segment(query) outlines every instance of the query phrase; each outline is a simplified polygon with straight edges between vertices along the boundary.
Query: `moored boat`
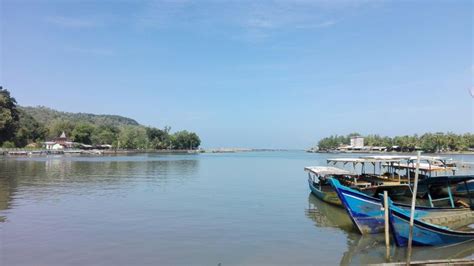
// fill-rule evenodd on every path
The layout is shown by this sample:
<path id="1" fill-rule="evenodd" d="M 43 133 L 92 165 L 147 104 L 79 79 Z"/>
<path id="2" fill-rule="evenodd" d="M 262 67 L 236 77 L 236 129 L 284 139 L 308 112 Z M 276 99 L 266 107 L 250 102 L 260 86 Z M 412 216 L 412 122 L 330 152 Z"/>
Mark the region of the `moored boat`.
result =
<path id="1" fill-rule="evenodd" d="M 458 196 L 468 196 L 473 197 L 474 195 L 474 179 L 472 180 L 457 184 L 454 191 L 454 194 Z"/>
<path id="2" fill-rule="evenodd" d="M 316 166 L 314 167 L 306 167 L 305 169 L 308 173 L 308 181 L 309 187 L 313 195 L 314 195 L 321 200 L 327 203 L 342 207 L 341 201 L 338 196 L 334 190 L 328 182 L 329 178 L 346 178 L 354 175 L 352 172 L 334 167 Z"/>
<path id="3" fill-rule="evenodd" d="M 412 245 L 425 246 L 452 245 L 464 243 L 474 242 L 474 231 L 466 231 L 456 230 L 452 227 L 442 226 L 428 222 L 422 218 L 415 216 L 414 220 Z M 390 199 L 389 202 L 389 215 L 391 230 L 397 246 L 407 246 L 408 242 L 410 227 L 410 213 L 409 211 L 394 205 Z M 450 216 L 447 215 L 443 218 L 450 220 Z"/>
<path id="4" fill-rule="evenodd" d="M 382 204 L 379 198 L 373 197 L 356 190 L 343 185 L 336 179 L 330 179 L 329 182 L 334 189 L 355 226 L 361 234 L 371 234 L 384 232 L 384 217 L 382 209 Z M 468 222 L 467 218 L 471 217 L 473 212 L 468 208 L 433 207 L 423 206 L 416 206 L 416 214 L 418 218 L 432 219 L 430 221 L 435 221 L 440 225 L 447 225 L 451 223 L 455 223 L 459 225 L 464 225 Z M 398 207 L 404 209 L 409 209 L 411 205 L 400 203 L 393 203 Z M 441 218 L 448 215 L 453 218 L 449 220 L 443 219 Z"/>
<path id="5" fill-rule="evenodd" d="M 328 183 L 328 178 L 335 178 L 347 185 L 358 189 L 369 195 L 377 195 L 379 187 L 383 186 L 385 190 L 390 190 L 392 197 L 403 195 L 409 190 L 408 185 L 401 185 L 400 177 L 396 178 L 393 173 L 389 176 L 383 176 L 375 174 L 376 163 L 381 169 L 383 164 L 391 164 L 398 163 L 410 157 L 404 156 L 399 156 L 395 157 L 391 156 L 386 158 L 342 158 L 330 159 L 326 162 L 335 164 L 340 163 L 346 164 L 350 163 L 354 165 L 354 172 L 344 169 L 328 166 L 322 166 L 304 167 L 308 174 L 308 182 L 311 192 L 318 198 L 325 202 L 342 207 L 341 201 L 332 187 Z M 374 174 L 365 173 L 366 168 L 365 164 L 372 164 L 374 167 Z M 355 172 L 357 164 L 362 164 L 362 169 L 360 175 Z"/>

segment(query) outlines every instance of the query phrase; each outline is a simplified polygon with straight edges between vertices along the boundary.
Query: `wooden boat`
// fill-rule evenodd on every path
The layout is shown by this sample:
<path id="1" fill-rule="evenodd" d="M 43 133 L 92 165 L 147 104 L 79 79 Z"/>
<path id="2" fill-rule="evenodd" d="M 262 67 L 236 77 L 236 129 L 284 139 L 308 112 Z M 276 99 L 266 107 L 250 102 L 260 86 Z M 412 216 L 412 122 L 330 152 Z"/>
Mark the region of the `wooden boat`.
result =
<path id="1" fill-rule="evenodd" d="M 335 166 L 338 165 L 344 166 L 349 165 L 353 167 L 353 171 L 355 172 L 356 168 L 360 168 L 360 172 L 358 180 L 370 183 L 371 188 L 372 187 L 383 185 L 409 184 L 413 181 L 414 173 L 416 167 L 415 163 L 417 156 L 381 155 L 375 156 L 368 156 L 348 158 L 333 158 L 327 159 L 327 164 Z M 420 179 L 436 176 L 442 173 L 445 175 L 455 175 L 456 167 L 449 163 L 449 159 L 443 157 L 425 156 L 421 156 L 419 168 L 420 174 Z M 386 173 L 381 170 L 386 168 Z M 378 174 L 376 173 L 379 168 Z"/>
<path id="2" fill-rule="evenodd" d="M 453 226 L 448 227 L 428 222 L 426 219 L 415 216 L 413 231 L 413 245 L 426 246 L 451 245 L 466 243 L 474 243 L 474 231 L 467 231 L 455 230 Z M 406 246 L 408 243 L 409 234 L 410 212 L 396 205 L 389 199 L 389 215 L 391 230 L 397 246 Z M 443 218 L 449 220 L 454 217 L 448 213 Z"/>
<path id="3" fill-rule="evenodd" d="M 408 156 L 362 156 L 364 157 L 352 158 L 335 158 L 327 159 L 327 164 L 336 166 L 337 165 L 344 167 L 347 165 L 351 165 L 354 172 L 359 172 L 358 177 L 351 186 L 356 186 L 361 190 L 386 185 L 397 185 L 407 183 L 409 182 L 406 177 L 403 177 L 397 174 L 392 166 L 403 162 L 412 158 Z M 386 172 L 382 174 L 382 168 L 387 168 Z"/>
<path id="4" fill-rule="evenodd" d="M 373 197 L 356 190 L 343 185 L 336 179 L 333 178 L 328 181 L 334 189 L 355 226 L 361 234 L 369 234 L 380 233 L 384 231 L 384 217 L 382 209 L 382 204 L 379 198 Z M 435 220 L 438 219 L 438 224 L 443 225 L 453 224 L 464 225 L 467 223 L 467 218 L 471 217 L 474 213 L 468 208 L 453 208 L 416 206 L 417 217 Z M 401 203 L 393 203 L 398 207 L 404 209 L 410 209 L 410 205 Z M 442 217 L 449 214 L 457 219 L 442 220 Z"/>
<path id="5" fill-rule="evenodd" d="M 460 175 L 456 176 L 441 176 L 426 178 L 418 182 L 418 189 L 417 196 L 429 199 L 430 206 L 432 207 L 439 202 L 447 202 L 451 207 L 455 207 L 455 204 L 453 195 L 463 197 L 463 200 L 469 202 L 465 202 L 465 205 L 473 205 L 473 202 L 471 200 L 472 192 L 474 189 L 474 175 Z"/>
<path id="6" fill-rule="evenodd" d="M 472 180 L 457 184 L 455 189 L 454 191 L 454 195 L 461 196 L 468 196 L 473 197 L 474 195 L 474 179 Z"/>
<path id="7" fill-rule="evenodd" d="M 400 196 L 404 196 L 408 193 L 411 194 L 409 187 L 403 184 L 410 182 L 406 180 L 402 180 L 400 176 L 394 174 L 394 168 L 389 166 L 402 163 L 402 161 L 411 159 L 411 156 L 367 156 L 358 158 L 335 158 L 326 160 L 328 164 L 334 164 L 342 163 L 343 165 L 352 164 L 354 168 L 354 172 L 347 170 L 329 166 L 322 166 L 306 167 L 305 169 L 308 173 L 308 182 L 311 192 L 320 199 L 328 203 L 342 207 L 342 203 L 334 190 L 328 183 L 328 178 L 336 178 L 348 186 L 354 187 L 367 194 L 376 196 L 382 186 L 384 190 L 390 191 L 389 195 L 393 198 Z M 382 168 L 383 165 L 389 168 L 385 175 L 380 175 L 376 174 L 376 167 Z M 367 165 L 373 165 L 373 173 L 366 173 Z M 356 166 L 362 166 L 361 174 L 355 174 Z"/>
<path id="8" fill-rule="evenodd" d="M 316 166 L 314 167 L 306 167 L 305 169 L 308 173 L 308 181 L 309 187 L 313 195 L 325 202 L 331 204 L 341 207 L 343 206 L 338 196 L 334 190 L 328 182 L 329 178 L 346 178 L 355 175 L 349 171 L 333 167 Z"/>
<path id="9" fill-rule="evenodd" d="M 350 163 L 354 165 L 354 171 L 358 163 L 362 165 L 361 175 L 347 170 L 329 166 L 322 166 L 306 167 L 305 169 L 308 173 L 308 182 L 311 192 L 320 199 L 328 203 L 342 207 L 342 203 L 334 190 L 328 183 L 328 178 L 336 178 L 346 185 L 357 188 L 367 194 L 376 196 L 378 192 L 377 188 L 383 185 L 385 190 L 390 190 L 392 197 L 403 195 L 410 189 L 406 186 L 401 185 L 400 179 L 393 176 L 380 176 L 375 174 L 375 166 L 378 162 L 380 169 L 383 164 L 391 164 L 398 163 L 409 158 L 408 156 L 391 156 L 386 158 L 368 158 L 364 157 L 358 158 L 343 158 L 329 159 L 327 164 L 334 163 L 332 164 L 341 163 L 346 164 Z M 365 164 L 374 164 L 374 174 L 369 174 L 365 173 Z"/>

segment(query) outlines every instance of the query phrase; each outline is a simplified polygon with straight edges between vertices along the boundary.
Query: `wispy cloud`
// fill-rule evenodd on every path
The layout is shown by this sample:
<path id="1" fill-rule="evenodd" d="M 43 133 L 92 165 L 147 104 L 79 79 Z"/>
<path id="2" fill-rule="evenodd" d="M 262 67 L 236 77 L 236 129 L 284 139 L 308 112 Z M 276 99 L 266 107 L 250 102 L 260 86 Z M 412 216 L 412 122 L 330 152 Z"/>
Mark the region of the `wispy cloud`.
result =
<path id="1" fill-rule="evenodd" d="M 275 27 L 275 24 L 271 21 L 266 19 L 258 18 L 251 18 L 246 21 L 246 26 L 254 28 L 271 28 Z"/>
<path id="2" fill-rule="evenodd" d="M 218 25 L 226 25 L 236 30 L 232 31 L 232 39 L 248 39 L 252 41 L 260 41 L 276 34 L 281 30 L 296 29 L 320 30 L 332 27 L 342 21 L 355 10 L 371 1 L 358 1 L 342 0 L 328 1 L 322 0 L 318 1 L 300 0 L 291 1 L 281 0 L 248 2 L 244 1 L 193 1 L 189 0 L 177 1 L 152 0 L 148 2 L 142 12 L 137 14 L 135 22 L 142 29 L 151 28 L 158 29 L 178 27 L 197 27 Z M 240 32 L 240 36 L 235 36 L 236 32 Z"/>
<path id="3" fill-rule="evenodd" d="M 330 20 L 327 20 L 319 22 L 313 24 L 309 23 L 301 25 L 297 25 L 296 28 L 303 29 L 312 29 L 325 28 L 330 27 L 338 23 L 338 21 L 332 19 L 328 19 Z"/>
<path id="4" fill-rule="evenodd" d="M 92 48 L 72 47 L 66 47 L 65 50 L 69 52 L 81 54 L 85 55 L 104 56 L 111 56 L 115 55 L 114 51 L 110 49 Z"/>
<path id="5" fill-rule="evenodd" d="M 91 28 L 99 26 L 101 24 L 97 21 L 92 19 L 80 18 L 69 17 L 59 16 L 51 16 L 45 18 L 45 21 L 51 24 L 53 24 L 57 26 L 68 28 Z"/>

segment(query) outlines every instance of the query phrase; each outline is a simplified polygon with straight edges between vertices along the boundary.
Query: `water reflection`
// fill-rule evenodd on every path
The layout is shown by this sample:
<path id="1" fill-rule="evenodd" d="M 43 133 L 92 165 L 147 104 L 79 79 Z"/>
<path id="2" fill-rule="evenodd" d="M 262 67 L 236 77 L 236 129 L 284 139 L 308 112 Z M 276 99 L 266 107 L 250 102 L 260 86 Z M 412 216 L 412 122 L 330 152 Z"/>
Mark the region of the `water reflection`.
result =
<path id="1" fill-rule="evenodd" d="M 343 231 L 347 236 L 347 248 L 342 257 L 340 263 L 342 265 L 363 265 L 388 262 L 403 262 L 406 258 L 406 248 L 397 248 L 393 243 L 390 247 L 390 257 L 386 259 L 386 251 L 384 234 L 368 235 L 361 235 L 356 232 L 347 214 L 344 210 L 325 203 L 310 194 L 308 197 L 308 208 L 305 212 L 305 215 L 312 220 L 317 227 L 324 227 L 337 228 Z M 414 247 L 411 261 L 433 259 L 459 259 L 473 256 L 474 252 L 474 246 L 471 242 L 466 244 L 444 247 Z"/>
<path id="2" fill-rule="evenodd" d="M 329 227 L 338 228 L 347 232 L 355 232 L 351 221 L 344 209 L 336 207 L 332 205 L 326 203 L 320 200 L 310 193 L 308 197 L 308 207 L 305 212 L 306 216 L 315 222 L 315 226 L 320 227 Z"/>
<path id="3" fill-rule="evenodd" d="M 2 177 L 0 177 L 0 222 L 5 222 L 6 218 L 5 216 L 1 215 L 1 211 L 4 210 L 9 209 L 11 204 L 12 186 L 9 179 Z"/>
<path id="4" fill-rule="evenodd" d="M 196 157 L 184 156 L 135 156 L 86 157 L 80 156 L 71 157 L 67 156 L 47 156 L 49 157 L 25 158 L 4 158 L 0 160 L 0 222 L 4 222 L 6 219 L 4 210 L 8 210 L 14 206 L 16 200 L 27 194 L 28 198 L 38 200 L 55 198 L 62 194 L 90 195 L 92 193 L 110 193 L 110 190 L 125 190 L 136 186 L 145 184 L 149 186 L 164 186 L 169 182 L 184 182 L 195 177 L 199 169 L 199 161 Z"/>

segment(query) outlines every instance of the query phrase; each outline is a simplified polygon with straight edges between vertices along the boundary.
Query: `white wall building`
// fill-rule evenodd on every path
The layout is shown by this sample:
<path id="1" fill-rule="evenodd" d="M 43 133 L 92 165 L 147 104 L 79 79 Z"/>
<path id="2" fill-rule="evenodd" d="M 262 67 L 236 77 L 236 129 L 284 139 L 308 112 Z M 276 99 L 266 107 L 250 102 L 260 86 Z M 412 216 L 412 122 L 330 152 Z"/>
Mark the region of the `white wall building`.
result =
<path id="1" fill-rule="evenodd" d="M 364 138 L 359 136 L 353 136 L 355 137 L 351 137 L 350 142 L 350 146 L 353 148 L 363 148 L 364 146 Z"/>

